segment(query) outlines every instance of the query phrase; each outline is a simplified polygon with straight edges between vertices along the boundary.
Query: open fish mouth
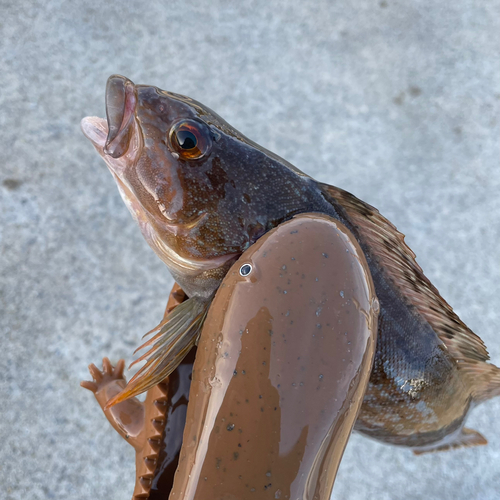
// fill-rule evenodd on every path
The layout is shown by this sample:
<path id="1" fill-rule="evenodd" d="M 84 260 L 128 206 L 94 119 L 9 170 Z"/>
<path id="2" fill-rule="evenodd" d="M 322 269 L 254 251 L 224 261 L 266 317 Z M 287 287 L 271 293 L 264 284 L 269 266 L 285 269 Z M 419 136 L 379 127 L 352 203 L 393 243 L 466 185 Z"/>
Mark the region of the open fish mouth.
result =
<path id="1" fill-rule="evenodd" d="M 107 117 L 108 133 L 104 147 L 104 152 L 108 155 L 114 158 L 120 158 L 128 149 L 132 132 L 137 100 L 135 85 L 128 79 L 119 75 L 113 75 L 107 80 L 106 91 L 106 113 Z"/>
<path id="2" fill-rule="evenodd" d="M 87 117 L 82 120 L 81 125 L 84 135 L 93 142 L 93 144 L 101 149 L 100 153 L 104 156 L 104 154 L 116 159 L 124 155 L 129 148 L 131 136 L 133 132 L 133 126 L 135 114 L 135 109 L 137 101 L 135 87 L 133 83 L 125 77 L 114 75 L 108 79 L 106 87 L 106 120 L 96 117 Z"/>
<path id="3" fill-rule="evenodd" d="M 123 173 L 126 168 L 134 164 L 139 155 L 143 145 L 142 134 L 133 114 L 126 128 L 127 132 L 121 131 L 116 135 L 114 131 L 110 133 L 110 127 L 107 120 L 99 117 L 93 116 L 86 117 L 81 120 L 81 129 L 83 133 L 92 143 L 99 154 L 104 160 L 112 172 L 123 180 Z M 111 150 L 115 156 L 107 152 Z M 114 139 L 109 140 L 110 137 L 114 137 Z M 120 155 L 118 157 L 118 151 L 120 151 Z"/>
<path id="4" fill-rule="evenodd" d="M 136 86 L 128 79 L 119 75 L 112 75 L 108 80 L 106 86 L 106 119 L 95 117 L 85 117 L 81 122 L 81 129 L 85 136 L 91 141 L 98 152 L 106 162 L 114 174 L 120 177 L 126 167 L 134 163 L 142 147 L 142 135 L 135 118 L 135 112 L 137 103 Z"/>
<path id="5" fill-rule="evenodd" d="M 129 145 L 125 154 L 120 157 L 115 158 L 106 152 L 108 140 L 111 135 L 107 120 L 96 116 L 91 116 L 81 119 L 81 128 L 83 133 L 92 143 L 99 154 L 104 160 L 116 181 L 121 195 L 126 205 L 130 208 L 132 203 L 135 210 L 131 210 L 133 215 L 136 219 L 141 207 L 141 205 L 135 196 L 128 187 L 123 174 L 127 167 L 131 166 L 139 154 L 142 144 L 142 137 L 140 133 L 138 125 L 134 123 Z M 111 143 L 114 143 L 112 138 Z"/>

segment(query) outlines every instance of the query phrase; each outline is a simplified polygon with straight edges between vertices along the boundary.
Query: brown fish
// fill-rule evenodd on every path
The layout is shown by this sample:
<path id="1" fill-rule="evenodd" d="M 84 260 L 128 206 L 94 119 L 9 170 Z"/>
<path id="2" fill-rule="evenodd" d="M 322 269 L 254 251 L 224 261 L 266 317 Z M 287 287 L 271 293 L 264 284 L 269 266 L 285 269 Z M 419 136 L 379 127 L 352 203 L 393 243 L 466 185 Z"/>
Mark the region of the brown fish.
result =
<path id="1" fill-rule="evenodd" d="M 377 345 L 373 370 L 355 428 L 364 434 L 387 443 L 409 446 L 418 452 L 484 444 L 486 440 L 478 433 L 462 427 L 468 411 L 482 401 L 500 394 L 500 369 L 487 362 L 489 357 L 482 340 L 463 324 L 422 272 L 401 233 L 375 209 L 341 189 L 317 182 L 277 156 L 247 139 L 208 108 L 189 98 L 148 86 L 136 85 L 122 76 L 111 76 L 106 91 L 107 121 L 97 118 L 84 118 L 81 128 L 110 168 L 123 198 L 149 244 L 164 262 L 189 298 L 173 311 L 154 331 L 155 336 L 144 345 L 152 348 L 142 358 L 148 361 L 124 390 L 110 401 L 109 406 L 155 386 L 174 370 L 196 342 L 215 292 L 235 260 L 264 234 L 298 214 L 314 212 L 327 215 L 341 222 L 354 236 L 364 253 L 380 304 Z"/>

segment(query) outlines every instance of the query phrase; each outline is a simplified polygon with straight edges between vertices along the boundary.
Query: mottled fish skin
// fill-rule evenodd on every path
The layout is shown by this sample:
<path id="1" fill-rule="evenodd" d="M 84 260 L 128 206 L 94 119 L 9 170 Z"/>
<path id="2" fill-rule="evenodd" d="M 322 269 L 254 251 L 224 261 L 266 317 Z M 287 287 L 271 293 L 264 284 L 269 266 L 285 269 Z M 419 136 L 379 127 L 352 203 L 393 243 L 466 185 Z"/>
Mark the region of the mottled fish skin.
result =
<path id="1" fill-rule="evenodd" d="M 300 172 L 284 160 L 247 139 L 212 111 L 190 98 L 144 85 L 135 85 L 134 97 L 124 96 L 124 102 L 135 100 L 135 121 L 128 124 L 131 148 L 119 157 L 115 158 L 103 152 L 111 147 L 104 142 L 107 128 L 103 120 L 92 118 L 83 119 L 82 128 L 108 165 L 116 180 L 123 198 L 151 247 L 167 265 L 176 281 L 189 296 L 211 297 L 232 263 L 245 250 L 266 232 L 299 213 L 308 212 L 320 212 L 340 218 L 335 208 L 325 197 L 314 180 Z M 172 127 L 187 120 L 195 121 L 206 133 L 210 146 L 210 152 L 197 160 L 184 160 L 173 148 L 170 134 Z M 122 77 L 112 76 L 110 82 Z M 108 111 L 108 118 L 115 115 Z M 112 127 L 114 137 L 116 127 Z"/>
<path id="2" fill-rule="evenodd" d="M 479 403 L 500 393 L 500 372 L 497 367 L 486 362 L 489 357 L 483 342 L 457 316 L 426 277 L 416 262 L 414 254 L 406 245 L 402 234 L 374 208 L 341 189 L 322 184 L 324 190 L 341 206 L 356 232 L 369 264 L 382 308 L 379 318 L 379 334 L 374 365 L 365 397 L 355 428 L 364 434 L 387 443 L 413 447 L 415 453 L 486 444 L 484 437 L 477 432 L 462 427 L 468 411 Z"/>
<path id="3" fill-rule="evenodd" d="M 316 182 L 282 159 L 247 139 L 208 108 L 189 98 L 144 85 L 134 85 L 124 77 L 114 76 L 109 80 L 123 90 L 123 108 L 135 111 L 134 120 L 124 118 L 128 113 L 108 113 L 112 132 L 107 145 L 108 125 L 99 118 L 84 118 L 82 128 L 108 165 L 118 184 L 121 194 L 149 244 L 166 264 L 187 295 L 210 300 L 232 263 L 263 234 L 299 213 L 320 212 L 339 220 L 354 234 L 365 254 L 381 306 L 375 363 L 356 429 L 366 435 L 387 443 L 409 446 L 418 451 L 486 443 L 480 434 L 462 428 L 467 412 L 479 402 L 500 394 L 500 370 L 487 362 L 488 354 L 481 340 L 464 325 L 423 274 L 401 234 L 373 208 L 341 189 Z M 204 153 L 198 159 L 187 159 L 172 141 L 172 130 L 187 120 L 201 128 Z M 124 123 L 113 124 L 114 115 Z M 112 95 L 114 105 L 121 100 Z"/>

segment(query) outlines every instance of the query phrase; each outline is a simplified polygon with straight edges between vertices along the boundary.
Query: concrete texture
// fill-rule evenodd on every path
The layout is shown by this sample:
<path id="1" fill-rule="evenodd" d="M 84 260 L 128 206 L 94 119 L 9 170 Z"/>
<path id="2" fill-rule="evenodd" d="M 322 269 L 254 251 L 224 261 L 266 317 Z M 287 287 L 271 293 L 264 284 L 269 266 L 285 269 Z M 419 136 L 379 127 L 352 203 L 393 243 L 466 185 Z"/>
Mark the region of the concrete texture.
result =
<path id="1" fill-rule="evenodd" d="M 129 359 L 142 334 L 158 323 L 172 282 L 166 270 L 140 236 L 104 164 L 79 130 L 79 120 L 87 114 L 104 115 L 104 84 L 109 73 L 121 73 L 134 80 L 192 96 L 211 107 L 250 138 L 281 155 L 316 178 L 346 189 L 377 207 L 404 232 L 427 275 L 465 321 L 488 345 L 494 362 L 500 363 L 499 327 L 500 321 L 500 165 L 500 0 L 440 2 L 430 0 L 286 1 L 80 2 L 1 1 L 0 48 L 0 308 L 1 346 L 0 499 L 129 499 L 133 485 L 133 452 L 110 427 L 89 393 L 77 385 L 88 376 L 86 366 L 106 356 Z M 407 450 L 384 446 L 355 435 L 351 438 L 335 485 L 334 498 L 349 500 L 500 499 L 500 398 L 474 410 L 468 424 L 489 438 L 489 446 L 416 458 Z"/>

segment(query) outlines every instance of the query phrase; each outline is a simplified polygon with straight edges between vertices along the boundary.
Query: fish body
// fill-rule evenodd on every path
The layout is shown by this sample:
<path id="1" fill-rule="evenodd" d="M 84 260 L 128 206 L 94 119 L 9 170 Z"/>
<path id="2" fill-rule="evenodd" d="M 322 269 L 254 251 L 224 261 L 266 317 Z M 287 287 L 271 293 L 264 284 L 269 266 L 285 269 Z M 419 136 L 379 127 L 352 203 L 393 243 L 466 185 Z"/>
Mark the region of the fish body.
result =
<path id="1" fill-rule="evenodd" d="M 424 275 L 400 233 L 377 210 L 341 189 L 319 183 L 274 154 L 250 141 L 208 108 L 189 98 L 150 86 L 136 85 L 126 78 L 116 75 L 109 78 L 106 92 L 107 120 L 87 118 L 82 121 L 82 129 L 106 162 L 117 183 L 123 198 L 149 244 L 166 265 L 189 298 L 155 330 L 153 339 L 144 345 L 153 346 L 141 359 L 149 360 L 126 390 L 112 400 L 112 404 L 150 388 L 171 372 L 196 341 L 208 308 L 219 285 L 236 259 L 267 232 L 301 213 L 321 213 L 339 221 L 353 234 L 364 253 L 380 304 L 377 345 L 373 370 L 355 428 L 363 434 L 387 443 L 408 446 L 417 452 L 486 443 L 481 434 L 463 428 L 467 412 L 477 404 L 500 393 L 500 370 L 488 362 L 488 354 L 482 341 L 464 325 Z"/>

